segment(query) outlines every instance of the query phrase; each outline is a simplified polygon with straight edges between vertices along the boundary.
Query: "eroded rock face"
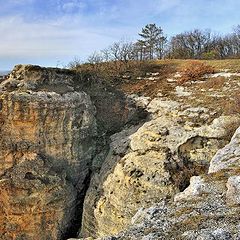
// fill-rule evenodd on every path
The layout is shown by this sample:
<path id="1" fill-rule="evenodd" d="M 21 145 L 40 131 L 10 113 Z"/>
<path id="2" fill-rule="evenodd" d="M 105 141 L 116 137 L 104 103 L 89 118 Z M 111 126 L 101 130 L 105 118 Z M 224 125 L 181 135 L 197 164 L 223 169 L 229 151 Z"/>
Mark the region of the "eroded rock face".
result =
<path id="1" fill-rule="evenodd" d="M 231 142 L 218 152 L 214 157 L 211 162 L 209 169 L 209 173 L 212 173 L 217 172 L 223 170 L 235 169 L 239 167 L 240 165 L 240 129 L 239 127 L 232 138 Z"/>
<path id="2" fill-rule="evenodd" d="M 178 239 L 190 240 L 197 239 L 225 239 L 239 239 L 240 235 L 239 222 L 239 192 L 240 178 L 239 173 L 240 167 L 236 164 L 232 165 L 232 159 L 237 159 L 239 146 L 235 144 L 239 141 L 239 134 L 240 128 L 238 128 L 230 143 L 225 147 L 217 152 L 211 162 L 212 170 L 207 174 L 191 177 L 190 186 L 182 192 L 175 195 L 174 202 L 164 200 L 148 209 L 140 209 L 132 219 L 133 226 L 126 231 L 114 237 L 114 239 Z M 222 165 L 224 161 L 226 163 L 223 169 Z M 234 147 L 236 155 L 232 150 Z"/>
<path id="3" fill-rule="evenodd" d="M 238 238 L 238 228 L 239 182 L 239 129 L 235 134 L 230 144 L 215 155 L 217 151 L 229 142 L 229 134 L 235 126 L 240 124 L 239 116 L 226 116 L 205 106 L 191 105 L 189 100 L 185 105 L 182 98 L 191 96 L 184 89 L 177 91 L 178 102 L 161 94 L 155 98 L 139 97 L 129 100 L 122 94 L 96 82 L 78 83 L 77 75 L 73 71 L 18 65 L 8 78 L 0 84 L 0 238 L 6 240 L 11 239 L 38 240 L 61 240 L 76 235 L 76 225 L 73 234 L 68 234 L 77 220 L 79 225 L 81 217 L 81 202 L 90 179 L 90 173 L 93 172 L 90 185 L 85 198 L 81 236 L 100 237 L 117 233 L 131 225 L 130 229 L 109 239 L 225 239 Z M 140 112 L 149 119 L 140 122 L 139 117 Z M 121 129 L 126 124 L 124 129 L 110 137 L 109 146 L 108 141 L 109 135 Z"/>
<path id="4" fill-rule="evenodd" d="M 96 135 L 95 113 L 95 109 L 91 102 L 90 98 L 85 92 L 74 92 L 58 93 L 59 82 L 63 85 L 71 86 L 71 77 L 67 84 L 65 75 L 65 82 L 61 82 L 63 76 L 52 73 L 47 76 L 53 80 L 44 77 L 45 69 L 34 68 L 30 66 L 19 68 L 17 66 L 7 81 L 2 83 L 0 87 L 3 89 L 0 96 L 1 102 L 1 110 L 0 114 L 1 122 L 1 134 L 6 137 L 1 137 L 1 154 L 0 158 L 1 166 L 1 176 L 9 168 L 18 162 L 18 156 L 25 152 L 35 152 L 40 153 L 47 157 L 49 160 L 54 162 L 53 167 L 57 171 L 66 170 L 68 176 L 75 184 L 79 183 L 81 186 L 81 181 L 79 171 L 85 175 L 94 151 L 94 147 L 93 136 Z M 16 89 L 13 91 L 9 84 L 13 84 L 14 81 Z M 27 88 L 36 90 L 23 90 Z"/>
<path id="5" fill-rule="evenodd" d="M 133 122 L 137 123 L 137 122 L 146 117 L 147 113 L 143 106 L 136 106 L 134 99 L 129 98 L 122 92 L 111 86 L 104 81 L 91 79 L 91 80 L 87 81 L 84 83 L 80 83 L 80 89 L 82 89 L 90 96 L 93 103 L 96 108 L 97 112 L 96 117 L 98 125 L 98 129 L 102 132 L 113 135 L 113 133 L 118 132 L 123 128 L 126 123 Z"/>
<path id="6" fill-rule="evenodd" d="M 175 194 L 185 189 L 189 184 L 190 177 L 199 174 L 207 173 L 210 161 L 219 148 L 223 147 L 229 140 L 227 126 L 240 123 L 239 118 L 232 116 L 224 116 L 213 118 L 208 109 L 204 108 L 194 108 L 175 102 L 169 100 L 165 100 L 160 99 L 154 99 L 148 105 L 148 111 L 151 113 L 152 119 L 142 125 L 127 129 L 120 133 L 113 136 L 110 146 L 110 150 L 99 174 L 97 174 L 92 178 L 90 187 L 85 198 L 82 229 L 81 236 L 85 237 L 89 236 L 96 237 L 100 237 L 116 233 L 126 228 L 131 224 L 131 220 L 140 207 L 148 207 L 163 200 L 172 201 Z M 129 238 L 121 238 L 124 239 L 135 239 L 134 234 Z M 205 121 L 201 125 L 197 121 Z M 200 117 L 204 115 L 204 120 Z M 207 121 L 208 118 L 213 120 Z"/>
<path id="7" fill-rule="evenodd" d="M 73 186 L 62 177 L 62 178 L 50 171 L 50 169 L 42 158 L 36 154 L 32 154 L 23 159 L 10 170 L 7 171 L 0 181 L 0 239 L 4 240 L 13 239 L 61 239 L 63 235 L 68 228 L 74 215 L 76 200 L 76 192 Z"/>
<path id="8" fill-rule="evenodd" d="M 71 72 L 66 70 L 41 68 L 37 66 L 26 66 L 20 65 L 15 67 L 9 78 L 0 84 L 0 117 L 1 121 L 0 132 L 0 202 L 1 208 L 0 221 L 1 239 L 23 239 L 27 240 L 38 239 L 61 239 L 65 231 L 69 226 L 73 218 L 73 210 L 75 206 L 76 194 L 82 191 L 85 186 L 85 180 L 89 173 L 92 159 L 95 153 L 96 144 L 95 137 L 97 133 L 96 129 L 95 108 L 86 92 L 74 91 L 74 81 L 75 75 Z"/>

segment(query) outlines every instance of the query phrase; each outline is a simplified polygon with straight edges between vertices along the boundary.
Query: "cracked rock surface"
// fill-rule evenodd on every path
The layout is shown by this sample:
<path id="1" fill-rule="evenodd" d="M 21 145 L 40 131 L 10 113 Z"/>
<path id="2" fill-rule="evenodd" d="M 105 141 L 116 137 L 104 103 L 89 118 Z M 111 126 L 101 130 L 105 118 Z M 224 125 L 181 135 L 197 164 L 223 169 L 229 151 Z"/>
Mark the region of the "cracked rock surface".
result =
<path id="1" fill-rule="evenodd" d="M 109 235 L 109 232 L 115 234 L 129 227 L 132 223 L 132 219 L 139 209 L 150 207 L 162 201 L 173 201 L 175 195 L 185 189 L 189 184 L 190 178 L 195 175 L 206 174 L 211 160 L 217 151 L 228 143 L 229 139 L 229 132 L 226 126 L 233 125 L 239 125 L 239 118 L 235 116 L 228 116 L 212 117 L 211 112 L 206 108 L 198 108 L 184 105 L 177 102 L 164 98 L 155 98 L 146 105 L 150 116 L 147 122 L 131 128 L 126 128 L 121 132 L 113 136 L 109 151 L 101 169 L 99 173 L 96 173 L 93 177 L 85 198 L 81 236 L 86 237 L 91 236 L 96 238 Z M 189 190 L 188 192 L 193 195 L 203 188 L 200 179 L 197 183 L 195 179 L 194 184 L 199 187 L 199 190 Z M 205 123 L 198 124 L 204 114 L 204 118 L 212 118 L 210 122 L 204 119 Z M 125 238 L 125 234 L 122 239 L 143 239 L 141 238 L 134 238 L 135 233 L 133 233 L 132 238 Z M 168 210 L 166 206 L 164 211 L 175 211 L 175 209 Z M 160 239 L 155 236 L 148 239 Z M 162 237 L 162 239 L 171 239 Z"/>
<path id="2" fill-rule="evenodd" d="M 96 120 L 95 115 L 96 110 L 89 97 L 85 92 L 75 92 L 73 86 L 73 74 L 67 70 L 41 68 L 37 66 L 25 65 L 18 65 L 14 69 L 9 78 L 0 84 L 0 117 L 1 121 L 0 128 L 0 207 L 0 239 L 6 240 L 11 239 L 61 239 L 74 217 L 76 194 L 84 188 L 84 181 L 87 176 L 92 157 L 95 151 Z"/>
<path id="3" fill-rule="evenodd" d="M 121 93 L 99 81 L 89 83 L 81 81 L 77 73 L 66 69 L 46 68 L 30 65 L 17 65 L 6 79 L 0 83 L 0 196 L 0 240 L 64 240 L 71 236 L 76 236 L 81 222 L 82 202 L 90 180 L 91 173 L 99 169 L 105 156 L 100 157 L 101 153 L 107 146 L 109 131 L 112 134 L 128 122 L 137 117 L 138 113 L 136 106 Z"/>
<path id="4" fill-rule="evenodd" d="M 233 97 L 239 89 L 238 80 L 223 82 L 212 90 L 206 91 L 210 83 L 198 81 L 178 87 L 174 76 L 172 81 L 161 77 L 160 73 L 150 73 L 150 77 L 138 82 L 131 82 L 132 90 L 138 88 L 143 90 L 149 85 L 156 95 L 138 95 L 133 92 L 128 96 L 99 80 L 80 82 L 77 73 L 69 70 L 28 65 L 17 65 L 8 78 L 0 83 L 0 240 L 65 240 L 78 234 L 85 239 L 146 239 L 239 239 L 239 208 L 240 198 L 239 143 L 240 130 L 235 131 L 240 124 L 240 119 L 234 106 L 227 104 L 226 96 Z M 234 111 L 230 114 L 229 108 Z"/>
<path id="5" fill-rule="evenodd" d="M 239 202 L 240 167 L 236 163 L 235 165 L 227 164 L 233 158 L 232 147 L 237 151 L 240 145 L 236 146 L 236 142 L 239 142 L 239 134 L 240 128 L 238 128 L 230 143 L 222 149 L 218 151 L 211 161 L 210 165 L 215 167 L 215 171 L 211 170 L 207 173 L 197 176 L 192 177 L 190 181 L 190 185 L 182 192 L 177 193 L 174 198 L 174 201 L 164 200 L 148 208 L 140 208 L 132 219 L 132 225 L 129 229 L 114 236 L 113 239 L 122 239 L 126 240 L 131 239 L 135 240 L 142 239 L 181 239 L 192 240 L 196 239 L 200 240 L 213 240 L 217 239 L 230 240 L 236 240 L 240 238 L 239 217 L 240 208 L 239 207 Z M 226 165 L 222 168 L 224 158 Z M 219 168 L 216 167 L 219 163 Z"/>

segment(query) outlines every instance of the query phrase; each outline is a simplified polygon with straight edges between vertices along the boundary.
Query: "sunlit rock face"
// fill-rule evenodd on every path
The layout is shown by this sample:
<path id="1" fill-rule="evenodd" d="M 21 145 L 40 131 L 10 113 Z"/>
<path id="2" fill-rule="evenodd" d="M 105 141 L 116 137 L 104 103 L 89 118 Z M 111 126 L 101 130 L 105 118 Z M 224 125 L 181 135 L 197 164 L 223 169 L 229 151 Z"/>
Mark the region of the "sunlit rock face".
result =
<path id="1" fill-rule="evenodd" d="M 1 177 L 0 184 L 0 239 L 6 240 L 11 239 L 45 239 L 61 239 L 63 235 L 70 225 L 71 221 L 74 216 L 76 201 L 76 192 L 73 186 L 62 177 L 57 176 L 54 172 L 52 172 L 45 162 L 45 160 L 36 154 L 29 154 L 29 155 L 19 159 L 21 161 L 16 164 Z"/>
<path id="2" fill-rule="evenodd" d="M 234 116 L 225 116 L 217 117 L 208 123 L 208 121 L 200 126 L 195 124 L 198 120 L 201 112 L 201 108 L 192 108 L 174 101 L 167 101 L 160 99 L 153 99 L 148 106 L 148 111 L 154 114 L 150 115 L 152 119 L 145 123 L 131 128 L 127 127 L 121 132 L 116 134 L 111 137 L 110 150 L 102 167 L 100 172 L 95 174 L 91 180 L 91 183 L 85 198 L 81 236 L 103 237 L 109 235 L 109 233 L 115 234 L 127 228 L 131 225 L 132 218 L 140 208 L 146 208 L 164 200 L 173 201 L 175 194 L 182 191 L 188 186 L 191 176 L 207 173 L 210 162 L 215 153 L 229 141 L 229 130 L 227 126 L 239 124 L 239 118 Z M 210 111 L 206 109 L 206 117 L 210 117 Z M 188 114 L 192 111 L 194 115 Z M 188 120 L 184 122 L 184 117 Z"/>
<path id="3" fill-rule="evenodd" d="M 143 239 L 158 239 L 162 240 L 169 239 L 190 240 L 199 239 L 197 240 L 216 239 L 239 239 L 240 235 L 239 222 L 240 202 L 239 198 L 240 180 L 239 152 L 240 128 L 238 128 L 229 144 L 217 152 L 210 162 L 209 172 L 198 176 L 193 176 L 190 181 L 190 185 L 183 191 L 178 193 L 174 196 L 174 201 L 163 200 L 149 208 L 140 208 L 136 214 L 132 219 L 132 226 L 128 229 L 109 239 L 123 240 L 130 239 L 134 239 L 138 240 Z"/>
<path id="4" fill-rule="evenodd" d="M 75 74 L 67 70 L 41 68 L 37 66 L 25 65 L 18 65 L 14 69 L 9 78 L 0 84 L 0 150 L 0 204 L 1 208 L 0 221 L 0 239 L 60 239 L 71 222 L 77 192 L 81 192 L 84 187 L 96 146 L 95 142 L 96 130 L 95 109 L 88 95 L 82 91 L 74 91 Z"/>
<path id="5" fill-rule="evenodd" d="M 97 154 L 108 149 L 107 139 L 109 134 L 118 130 L 126 123 L 135 119 L 138 111 L 132 102 L 127 99 L 124 94 L 108 86 L 100 81 L 83 81 L 76 72 L 64 69 L 50 68 L 43 68 L 31 65 L 17 65 L 6 80 L 2 81 L 0 85 L 0 192 L 0 239 L 7 240 L 12 239 L 37 240 L 54 240 L 65 239 L 70 236 L 76 236 L 81 220 L 81 204 L 90 180 L 91 172 L 99 169 L 104 159 L 104 155 L 100 158 Z"/>
<path id="6" fill-rule="evenodd" d="M 64 170 L 73 183 L 82 185 L 79 172 L 81 172 L 85 175 L 94 150 L 94 145 L 92 138 L 96 132 L 95 117 L 95 109 L 90 100 L 90 98 L 85 92 L 75 92 L 71 87 L 71 74 L 69 79 L 62 77 L 63 73 L 58 74 L 52 70 L 52 74 L 47 72 L 46 75 L 51 81 L 44 76 L 44 69 L 36 69 L 26 66 L 16 70 L 11 74 L 10 79 L 1 84 L 2 91 L 0 96 L 1 102 L 1 133 L 3 137 L 1 139 L 1 174 L 18 162 L 18 156 L 30 152 L 37 152 L 47 157 L 53 164 L 54 170 L 59 171 Z M 69 91 L 63 92 L 59 90 L 70 89 Z"/>
<path id="7" fill-rule="evenodd" d="M 0 240 L 64 240 L 78 235 L 82 237 L 102 237 L 108 235 L 116 235 L 112 239 L 228 239 L 229 235 L 238 240 L 239 192 L 239 129 L 235 134 L 229 146 L 230 137 L 240 123 L 239 115 L 226 115 L 221 111 L 199 105 L 195 96 L 185 103 L 184 98 L 191 96 L 182 90 L 176 92 L 177 98 L 172 99 L 174 93 L 165 96 L 160 94 L 154 98 L 128 96 L 98 80 L 81 82 L 75 72 L 67 70 L 26 65 L 19 65 L 14 68 L 9 78 L 0 83 Z M 217 151 L 226 145 L 221 151 Z"/>

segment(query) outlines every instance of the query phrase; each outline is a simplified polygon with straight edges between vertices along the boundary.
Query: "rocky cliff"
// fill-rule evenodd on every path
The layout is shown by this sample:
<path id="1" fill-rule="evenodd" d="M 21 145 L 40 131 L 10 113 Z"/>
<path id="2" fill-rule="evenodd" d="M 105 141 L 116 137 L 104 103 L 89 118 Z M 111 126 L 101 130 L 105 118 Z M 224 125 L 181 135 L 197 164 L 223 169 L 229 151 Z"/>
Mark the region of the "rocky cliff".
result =
<path id="1" fill-rule="evenodd" d="M 221 87 L 217 86 L 205 92 L 205 82 L 201 81 L 193 82 L 182 86 L 178 85 L 177 80 L 173 78 L 166 79 L 158 89 L 158 94 L 154 98 L 132 95 L 138 105 L 145 106 L 149 116 L 146 122 L 132 127 L 128 127 L 111 137 L 110 149 L 99 173 L 94 174 L 85 198 L 81 236 L 86 237 L 90 236 L 94 238 L 107 236 L 111 233 L 117 233 L 127 228 L 139 220 L 139 209 L 145 209 L 159 203 L 168 202 L 174 205 L 174 200 L 179 199 L 177 194 L 196 185 L 194 181 L 198 181 L 199 177 L 191 177 L 207 173 L 211 160 L 217 151 L 228 143 L 234 131 L 240 123 L 240 119 L 238 114 L 229 113 L 229 101 L 226 97 L 236 96 L 239 88 L 236 80 L 225 79 Z M 160 225 L 162 221 L 161 214 L 166 210 L 156 209 L 157 213 L 151 224 L 145 226 L 145 222 L 136 227 L 136 231 L 130 231 L 119 235 L 116 239 L 162 239 L 182 239 L 178 235 L 178 226 L 169 229 L 169 235 L 163 233 L 166 229 L 165 225 L 158 231 L 159 225 L 154 225 L 156 220 Z M 170 213 L 163 218 L 167 225 L 171 223 L 170 214 L 175 221 L 181 221 L 174 214 L 179 211 L 183 211 L 191 204 L 179 204 L 180 210 L 170 204 Z M 222 188 L 220 183 L 206 176 L 209 182 L 207 187 L 213 201 L 218 188 Z M 156 82 L 154 86 L 158 84 L 158 77 L 150 77 L 147 85 Z M 208 206 L 208 200 L 203 198 L 201 204 Z M 216 81 L 214 75 L 205 81 Z M 189 208 L 189 215 L 194 215 Z M 181 226 L 184 230 L 185 221 Z M 194 220 L 189 219 L 189 224 Z M 229 89 L 233 90 L 229 95 Z M 181 213 L 177 213 L 181 219 Z M 214 168 L 211 163 L 210 169 Z M 190 239 L 195 239 L 195 235 Z"/>
<path id="2" fill-rule="evenodd" d="M 1 216 L 0 220 L 2 239 L 40 239 L 59 239 L 72 222 L 77 192 L 83 189 L 85 180 L 88 175 L 89 168 L 95 149 L 96 122 L 95 115 L 95 108 L 87 94 L 83 92 L 75 92 L 73 88 L 74 75 L 64 70 L 45 69 L 35 66 L 19 66 L 15 67 L 9 78 L 0 85 L 0 94 L 1 110 L 0 115 L 1 123 L 0 132 L 1 136 L 0 145 L 1 150 L 0 159 L 0 194 Z"/>
<path id="3" fill-rule="evenodd" d="M 82 231 L 83 236 L 93 236 L 95 237 L 108 235 L 108 232 L 117 233 L 131 224 L 131 220 L 139 208 L 145 208 L 159 202 L 164 199 L 171 199 L 177 193 L 184 190 L 188 186 L 191 176 L 202 174 L 207 172 L 210 161 L 216 152 L 228 142 L 228 130 L 225 126 L 235 125 L 240 123 L 239 118 L 232 116 L 222 116 L 215 119 L 209 124 L 204 124 L 200 127 L 194 126 L 188 122 L 183 122 L 179 121 L 184 115 L 189 118 L 189 113 L 192 111 L 196 114 L 192 120 L 200 118 L 201 109 L 184 108 L 185 110 L 181 111 L 177 102 L 167 102 L 159 101 L 158 109 L 160 113 L 154 118 L 143 125 L 124 130 L 121 132 L 112 136 L 111 148 L 99 174 L 98 173 L 92 178 L 90 187 L 85 198 Z M 172 106 L 171 110 L 164 106 Z M 153 107 L 150 103 L 149 108 Z"/>
<path id="4" fill-rule="evenodd" d="M 237 111 L 235 97 L 239 91 L 239 79 L 229 76 L 219 81 L 214 74 L 203 80 L 179 85 L 177 73 L 170 78 L 162 77 L 160 73 L 149 73 L 141 80 L 111 86 L 98 79 L 83 79 L 74 71 L 28 65 L 19 65 L 14 68 L 9 77 L 0 84 L 0 220 L 0 239 L 27 240 L 65 240 L 71 237 L 95 238 L 109 236 L 109 239 L 229 239 L 239 237 L 237 228 L 239 196 L 238 198 L 239 129 L 229 143 L 230 139 L 240 123 L 239 111 Z"/>
<path id="5" fill-rule="evenodd" d="M 93 101 L 84 90 L 84 84 L 79 82 L 76 73 L 68 70 L 45 68 L 28 65 L 19 65 L 14 68 L 7 80 L 3 81 L 0 86 L 0 133 L 1 137 L 0 142 L 0 227 L 0 239 L 63 239 L 69 236 L 67 232 L 77 227 L 73 225 L 80 221 L 79 213 L 84 192 L 87 186 L 92 168 L 92 160 L 98 150 L 97 143 L 100 139 L 105 142 L 105 137 L 99 137 L 99 133 L 104 134 L 111 128 L 112 122 L 119 127 L 129 119 L 132 113 L 127 107 L 129 103 L 121 96 L 115 97 L 113 103 L 125 109 L 125 115 L 117 122 L 118 109 L 108 108 L 109 114 L 114 120 L 105 123 L 100 110 L 105 107 L 106 103 L 101 103 L 101 99 L 96 97 Z M 107 130 L 99 129 L 96 124 L 101 121 Z M 98 95 L 103 94 L 103 90 L 99 88 Z M 100 102 L 93 105 L 94 100 Z M 110 100 L 105 95 L 105 101 Z M 111 97 L 117 94 L 112 92 Z"/>
<path id="6" fill-rule="evenodd" d="M 240 180 L 239 171 L 239 152 L 240 128 L 238 128 L 229 144 L 222 149 L 218 151 L 211 161 L 208 173 L 199 176 L 195 176 L 190 179 L 190 185 L 184 191 L 179 193 L 174 196 L 174 201 L 170 201 L 166 199 L 146 209 L 140 208 L 136 214 L 132 219 L 132 226 L 126 231 L 121 233 L 110 239 L 122 240 L 135 239 L 163 239 L 208 240 L 221 239 L 225 240 L 229 239 L 239 239 L 240 235 L 239 226 L 239 202 L 240 204 L 239 193 Z"/>

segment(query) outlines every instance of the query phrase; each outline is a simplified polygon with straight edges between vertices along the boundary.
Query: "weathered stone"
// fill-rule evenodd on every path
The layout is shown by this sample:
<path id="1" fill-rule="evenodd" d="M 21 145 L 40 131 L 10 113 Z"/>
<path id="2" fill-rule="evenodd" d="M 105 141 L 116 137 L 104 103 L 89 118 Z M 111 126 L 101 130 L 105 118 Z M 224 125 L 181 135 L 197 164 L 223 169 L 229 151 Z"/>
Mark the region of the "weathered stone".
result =
<path id="1" fill-rule="evenodd" d="M 237 205 L 239 205 L 240 203 L 240 176 L 231 176 L 228 180 L 227 185 L 226 200 L 228 204 Z"/>
<path id="2" fill-rule="evenodd" d="M 223 147 L 228 141 L 228 131 L 226 131 L 226 124 L 240 122 L 239 119 L 233 116 L 225 116 L 220 119 L 201 126 L 189 126 L 187 121 L 178 122 L 178 116 L 188 115 L 187 108 L 176 102 L 164 101 L 155 99 L 148 107 L 153 119 L 145 123 L 135 132 L 125 130 L 117 134 L 112 137 L 112 144 L 109 152 L 99 174 L 98 173 L 93 177 L 85 199 L 81 235 L 85 237 L 89 236 L 96 237 L 106 236 L 110 232 L 115 234 L 129 226 L 132 218 L 139 208 L 144 207 L 148 207 L 164 199 L 172 199 L 176 193 L 185 189 L 189 183 L 190 177 L 197 174 L 206 173 L 211 159 L 219 148 Z M 209 112 L 204 108 L 192 108 L 188 107 L 190 111 L 198 113 L 194 118 L 199 118 L 199 114 Z M 200 189 L 196 190 L 194 185 L 194 191 L 200 191 Z"/>
<path id="3" fill-rule="evenodd" d="M 204 88 L 201 97 L 193 86 L 177 87 L 175 81 L 161 80 L 167 89 L 156 94 L 154 99 L 147 97 L 135 95 L 127 97 L 123 93 L 100 81 L 89 79 L 80 82 L 75 71 L 27 65 L 17 65 L 6 81 L 0 83 L 0 239 L 27 240 L 55 240 L 76 237 L 81 219 L 83 198 L 87 189 L 84 204 L 81 236 L 106 240 L 127 239 L 143 239 L 147 240 L 164 239 L 238 239 L 240 235 L 239 218 L 239 190 L 239 129 L 235 134 L 230 143 L 215 155 L 217 151 L 228 143 L 230 135 L 240 123 L 239 116 L 223 114 L 221 108 L 203 101 L 207 94 Z M 160 76 L 150 74 L 150 78 L 142 79 L 150 84 L 154 84 Z M 223 94 L 212 89 L 209 96 L 224 96 L 229 88 L 225 86 Z M 91 176 L 90 188 L 87 190 Z M 113 234 L 117 236 L 106 236 Z"/>
<path id="4" fill-rule="evenodd" d="M 191 198 L 196 198 L 197 196 L 201 196 L 202 194 L 210 192 L 209 191 L 209 189 L 207 189 L 204 183 L 204 179 L 203 179 L 199 176 L 193 176 L 190 180 L 190 186 L 183 192 L 179 193 L 175 195 L 174 200 L 175 201 L 189 200 Z"/>
<path id="5" fill-rule="evenodd" d="M 99 81 L 81 81 L 77 73 L 66 69 L 48 68 L 42 68 L 38 66 L 26 65 L 17 65 L 6 80 L 0 83 L 0 132 L 1 136 L 0 143 L 0 184 L 2 188 L 0 194 L 1 204 L 3 211 L 0 220 L 3 234 L 0 239 L 18 239 L 22 237 L 26 240 L 38 239 L 49 240 L 61 239 L 65 237 L 76 236 L 77 229 L 81 219 L 81 204 L 90 179 L 91 171 L 98 171 L 105 158 L 108 147 L 107 143 L 109 132 L 113 133 L 121 128 L 126 123 L 139 120 L 138 114 L 142 107 L 136 107 L 133 101 L 122 93 Z M 116 154 L 121 154 L 128 146 L 129 140 L 125 139 L 120 143 L 115 144 L 113 135 L 113 143 Z M 10 201 L 8 206 L 7 200 L 16 194 L 16 199 Z M 16 206 L 23 201 L 20 211 L 19 213 Z M 36 198 L 42 199 L 38 205 Z M 28 190 L 34 184 L 34 190 Z M 49 180 L 56 178 L 56 183 Z M 35 209 L 37 213 L 29 213 Z M 42 170 L 42 160 L 45 171 Z M 28 171 L 23 168 L 26 164 Z M 29 225 L 26 228 L 24 221 Z M 16 226 L 16 228 L 12 227 L 10 232 L 10 226 Z"/>
<path id="6" fill-rule="evenodd" d="M 189 186 L 182 192 L 175 195 L 175 201 L 164 200 L 148 208 L 141 208 L 132 219 L 132 226 L 127 230 L 115 235 L 116 239 L 120 240 L 131 239 L 139 240 L 151 236 L 152 239 L 173 239 L 192 240 L 196 239 L 201 240 L 213 240 L 217 239 L 228 240 L 232 239 L 237 240 L 240 235 L 239 219 L 240 205 L 239 198 L 240 180 L 239 175 L 240 166 L 236 164 L 230 165 L 234 156 L 233 147 L 239 137 L 239 128 L 234 135 L 230 143 L 216 154 L 219 160 L 218 162 L 214 156 L 210 164 L 214 164 L 216 172 L 208 174 L 206 173 L 200 176 L 195 176 L 191 178 Z M 224 158 L 226 167 L 222 168 Z M 238 155 L 237 150 L 235 155 Z"/>
<path id="7" fill-rule="evenodd" d="M 114 133 L 120 131 L 124 125 L 130 122 L 135 122 L 137 125 L 141 118 L 145 118 L 146 114 L 144 106 L 140 105 L 136 105 L 135 101 L 131 98 L 127 97 L 124 93 L 114 88 L 108 84 L 102 81 L 96 81 L 94 79 L 88 82 L 78 82 L 78 88 L 86 92 L 90 96 L 93 103 L 96 108 L 97 113 L 96 117 L 99 128 L 99 134 Z"/>
<path id="8" fill-rule="evenodd" d="M 209 173 L 217 172 L 223 170 L 229 170 L 234 169 L 239 166 L 240 166 L 240 129 L 239 127 L 232 138 L 231 142 L 222 149 L 218 151 L 212 160 L 209 169 Z"/>
<path id="9" fill-rule="evenodd" d="M 3 176 L 0 181 L 0 239 L 5 240 L 14 239 L 23 239 L 27 240 L 31 239 L 60 239 L 62 235 L 68 228 L 74 215 L 76 200 L 76 191 L 74 191 L 74 187 L 64 179 L 51 172 L 50 168 L 46 164 L 42 158 L 36 154 L 32 154 L 27 160 L 26 155 L 20 163 L 16 165 Z"/>
<path id="10" fill-rule="evenodd" d="M 44 69 L 32 66 L 21 66 L 15 68 L 7 81 L 10 82 L 16 78 L 31 86 L 34 85 L 35 91 L 24 90 L 12 91 L 8 89 L 0 93 L 1 109 L 0 115 L 1 123 L 1 133 L 2 137 L 0 143 L 1 150 L 0 162 L 1 164 L 0 175 L 4 174 L 5 171 L 13 166 L 18 160 L 18 156 L 24 152 L 36 152 L 46 156 L 50 161 L 54 162 L 53 167 L 55 171 L 66 171 L 68 176 L 75 185 L 78 184 L 80 188 L 84 179 L 94 151 L 95 145 L 93 138 L 96 134 L 95 109 L 91 102 L 90 98 L 85 92 L 76 92 L 61 94 L 57 93 L 57 85 L 62 79 L 62 84 L 66 84 L 67 79 L 71 84 L 71 78 L 63 75 L 58 75 L 58 71 Z M 51 90 L 48 92 L 39 90 L 44 85 L 46 90 L 49 86 Z M 5 82 L 0 85 L 4 86 Z"/>
<path id="11" fill-rule="evenodd" d="M 1 121 L 0 128 L 1 137 L 0 142 L 0 203 L 1 207 L 0 222 L 0 239 L 22 239 L 26 240 L 41 239 L 46 240 L 61 239 L 74 220 L 76 201 L 76 195 L 86 187 L 85 179 L 88 177 L 96 147 L 95 137 L 97 133 L 95 115 L 96 111 L 87 93 L 73 91 L 74 73 L 68 70 L 41 68 L 37 66 L 26 66 L 20 65 L 15 67 L 9 78 L 0 84 L 0 117 Z"/>

